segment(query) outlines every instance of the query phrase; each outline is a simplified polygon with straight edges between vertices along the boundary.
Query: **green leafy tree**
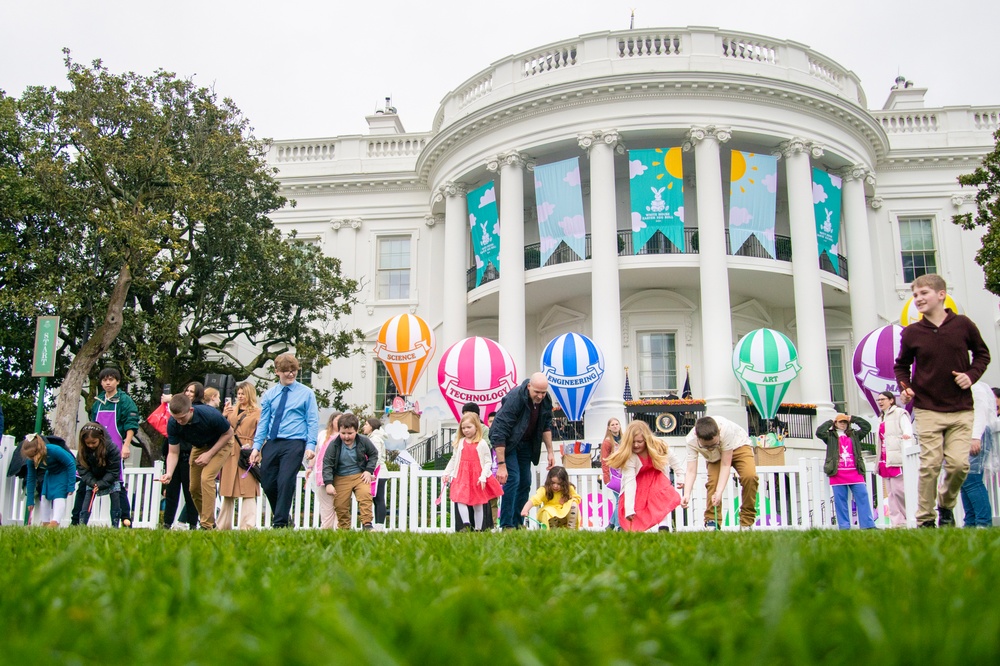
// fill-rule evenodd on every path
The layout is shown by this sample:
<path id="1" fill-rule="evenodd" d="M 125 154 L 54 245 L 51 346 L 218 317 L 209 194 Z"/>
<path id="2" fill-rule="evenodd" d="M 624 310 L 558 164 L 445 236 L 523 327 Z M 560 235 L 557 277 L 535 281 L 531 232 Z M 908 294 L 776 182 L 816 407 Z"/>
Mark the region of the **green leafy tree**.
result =
<path id="1" fill-rule="evenodd" d="M 53 430 L 63 437 L 72 435 L 85 385 L 90 399 L 95 395 L 97 361 L 117 363 L 128 380 L 140 379 L 149 391 L 137 401 L 148 408 L 158 401 L 162 382 L 187 380 L 212 371 L 247 376 L 292 347 L 308 369 L 319 369 L 333 357 L 347 355 L 362 334 L 337 324 L 354 306 L 358 283 L 342 276 L 338 260 L 323 256 L 318 248 L 280 236 L 267 215 L 287 203 L 265 159 L 268 142 L 254 138 L 249 123 L 229 99 L 219 100 L 213 91 L 160 70 L 149 76 L 111 73 L 97 60 L 89 68 L 74 62 L 65 52 L 69 89 L 29 88 L 17 103 L 19 172 L 37 198 L 35 209 L 14 211 L 4 232 L 12 253 L 0 263 L 0 284 L 21 284 L 22 290 L 3 290 L 0 305 L 30 319 L 42 313 L 62 316 L 62 352 L 73 360 L 64 365 Z M 234 351 L 238 343 L 257 351 L 246 359 Z"/>
<path id="2" fill-rule="evenodd" d="M 985 156 L 981 165 L 973 173 L 961 175 L 958 180 L 961 185 L 977 187 L 975 216 L 971 213 L 960 214 L 953 217 L 953 222 L 969 230 L 985 226 L 986 231 L 982 238 L 982 246 L 976 255 L 976 262 L 983 268 L 985 276 L 985 287 L 992 293 L 1000 295 L 1000 129 L 994 135 L 996 144 L 992 152 Z"/>

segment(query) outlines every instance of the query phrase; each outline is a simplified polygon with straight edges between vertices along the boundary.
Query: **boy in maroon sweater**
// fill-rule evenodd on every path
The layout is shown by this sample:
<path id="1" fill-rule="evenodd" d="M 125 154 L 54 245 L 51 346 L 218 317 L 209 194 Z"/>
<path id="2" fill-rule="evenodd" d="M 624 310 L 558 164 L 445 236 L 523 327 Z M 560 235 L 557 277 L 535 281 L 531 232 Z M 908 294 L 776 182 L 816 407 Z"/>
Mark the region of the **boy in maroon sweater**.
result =
<path id="1" fill-rule="evenodd" d="M 918 440 L 921 447 L 918 495 L 917 521 L 920 527 L 935 527 L 935 501 L 937 505 L 937 524 L 943 526 L 954 525 L 953 509 L 969 468 L 969 457 L 974 416 L 971 385 L 980 379 L 990 361 L 990 355 L 977 327 L 969 318 L 945 309 L 946 283 L 938 274 L 925 274 L 912 282 L 913 301 L 923 318 L 904 328 L 901 338 L 901 349 L 893 369 L 903 397 L 914 402 L 914 413 Z M 945 471 L 942 490 L 939 495 L 936 489 L 943 461 Z"/>

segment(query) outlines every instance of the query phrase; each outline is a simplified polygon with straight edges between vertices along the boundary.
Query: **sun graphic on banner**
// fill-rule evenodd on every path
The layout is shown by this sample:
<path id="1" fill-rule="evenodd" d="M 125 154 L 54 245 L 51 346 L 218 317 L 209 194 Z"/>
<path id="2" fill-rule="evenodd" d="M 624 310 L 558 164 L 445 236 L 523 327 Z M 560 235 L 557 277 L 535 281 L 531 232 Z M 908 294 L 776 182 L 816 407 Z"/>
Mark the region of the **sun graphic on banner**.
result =
<path id="1" fill-rule="evenodd" d="M 757 156 L 753 153 L 749 153 L 746 157 L 742 152 L 734 150 L 731 154 L 732 155 L 731 168 L 731 182 L 732 184 L 742 181 L 747 174 L 747 156 L 752 160 Z M 753 162 L 750 167 L 750 171 L 758 171 L 759 167 Z M 755 184 L 755 178 L 751 177 L 746 180 L 752 185 Z M 740 185 L 740 192 L 745 193 L 747 189 L 742 185 Z"/>
<path id="2" fill-rule="evenodd" d="M 665 156 L 662 162 L 655 161 L 650 164 L 654 167 L 663 167 L 663 173 L 657 173 L 655 177 L 659 180 L 663 179 L 666 174 L 677 180 L 682 180 L 683 176 L 682 157 L 682 152 L 680 148 L 675 147 L 666 151 Z M 675 183 L 671 182 L 667 184 L 667 189 L 672 189 Z M 655 149 L 655 153 L 664 154 L 663 149 Z"/>

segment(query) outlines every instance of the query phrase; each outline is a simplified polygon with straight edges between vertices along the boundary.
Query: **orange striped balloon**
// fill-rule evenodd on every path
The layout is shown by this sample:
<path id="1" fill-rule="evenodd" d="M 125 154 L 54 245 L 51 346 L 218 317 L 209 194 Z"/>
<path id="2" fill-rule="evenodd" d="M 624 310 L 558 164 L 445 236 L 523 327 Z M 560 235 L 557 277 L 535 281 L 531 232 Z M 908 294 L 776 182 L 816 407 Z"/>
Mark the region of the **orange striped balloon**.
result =
<path id="1" fill-rule="evenodd" d="M 434 353 L 435 347 L 435 338 L 433 332 L 425 321 L 417 316 L 408 313 L 395 316 L 385 322 L 380 330 L 374 351 L 376 355 L 384 364 L 398 391 L 404 395 L 412 395 L 417 383 Z"/>

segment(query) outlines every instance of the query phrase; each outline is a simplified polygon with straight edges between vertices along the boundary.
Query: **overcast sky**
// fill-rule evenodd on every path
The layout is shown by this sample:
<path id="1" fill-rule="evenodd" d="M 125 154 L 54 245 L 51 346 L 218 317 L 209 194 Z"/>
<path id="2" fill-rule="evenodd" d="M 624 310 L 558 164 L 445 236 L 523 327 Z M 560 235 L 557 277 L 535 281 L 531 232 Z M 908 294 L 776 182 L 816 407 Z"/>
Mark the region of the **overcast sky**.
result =
<path id="1" fill-rule="evenodd" d="M 711 26 L 791 40 L 808 45 L 859 75 L 871 108 L 880 108 L 898 72 L 928 90 L 927 105 L 1000 105 L 1000 71 L 996 56 L 1000 1 L 842 0 L 832 2 L 697 0 L 678 2 L 639 0 L 580 0 L 570 1 L 378 0 L 369 3 L 350 0 L 171 0 L 0 0 L 0 89 L 18 97 L 27 85 L 66 86 L 61 48 L 70 48 L 76 61 L 87 63 L 99 57 L 112 71 L 149 73 L 161 67 L 234 99 L 262 138 L 312 138 L 367 132 L 364 117 L 382 106 L 390 94 L 407 131 L 428 131 L 441 98 L 471 76 L 503 57 L 586 33 L 629 28 L 629 11 L 635 8 L 637 28 Z"/>

